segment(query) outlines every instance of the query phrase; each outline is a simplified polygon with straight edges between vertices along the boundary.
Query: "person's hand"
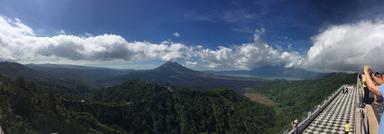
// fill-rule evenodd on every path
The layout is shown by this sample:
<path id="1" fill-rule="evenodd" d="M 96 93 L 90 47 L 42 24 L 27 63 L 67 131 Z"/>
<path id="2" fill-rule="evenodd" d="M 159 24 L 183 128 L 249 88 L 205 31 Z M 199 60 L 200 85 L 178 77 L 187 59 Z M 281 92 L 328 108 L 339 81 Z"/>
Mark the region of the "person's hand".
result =
<path id="1" fill-rule="evenodd" d="M 364 65 L 364 73 L 370 74 L 368 73 L 372 72 L 370 67 L 368 66 L 370 65 Z"/>

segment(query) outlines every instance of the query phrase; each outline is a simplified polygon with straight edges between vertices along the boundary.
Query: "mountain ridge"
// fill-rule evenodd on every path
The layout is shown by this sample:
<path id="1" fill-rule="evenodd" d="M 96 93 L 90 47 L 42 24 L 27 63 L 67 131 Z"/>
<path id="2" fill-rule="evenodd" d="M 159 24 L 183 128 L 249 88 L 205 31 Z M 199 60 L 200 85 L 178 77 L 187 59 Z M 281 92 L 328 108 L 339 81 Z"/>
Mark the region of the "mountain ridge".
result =
<path id="1" fill-rule="evenodd" d="M 256 86 L 259 81 L 258 79 L 254 79 L 235 77 L 223 76 L 202 72 L 193 70 L 188 68 L 181 65 L 176 62 L 166 62 L 158 67 L 153 69 L 147 70 L 139 70 L 131 72 L 127 74 L 121 75 L 117 77 L 109 78 L 111 84 L 112 83 L 117 82 L 121 82 L 125 80 L 131 80 L 135 79 L 158 83 L 163 83 L 161 84 L 169 83 L 173 85 L 181 87 L 198 88 L 213 88 L 222 86 L 229 88 L 235 88 L 251 86 Z"/>
<path id="2" fill-rule="evenodd" d="M 169 61 L 156 68 L 147 70 L 112 69 L 108 68 L 88 67 L 84 66 L 70 65 L 44 64 L 29 64 L 23 65 L 18 63 L 8 62 L 0 63 L 0 73 L 10 77 L 22 76 L 28 80 L 40 80 L 40 81 L 48 84 L 53 82 L 56 83 L 60 83 L 68 86 L 72 83 L 77 83 L 83 87 L 94 89 L 116 85 L 128 80 L 141 80 L 149 82 L 164 84 L 168 83 L 179 87 L 190 88 L 217 88 L 221 87 L 228 88 L 233 88 L 237 89 L 247 87 L 255 87 L 259 81 L 258 79 L 244 78 L 239 77 L 223 76 L 193 70 L 183 66 L 176 62 L 171 62 Z M 78 87 L 70 87 L 74 89 Z"/>
<path id="3" fill-rule="evenodd" d="M 288 67 L 280 66 L 263 66 L 255 68 L 248 70 L 240 70 L 220 71 L 211 71 L 209 72 L 215 74 L 219 75 L 236 76 L 267 79 L 278 79 L 295 80 L 314 79 L 323 77 L 327 75 L 329 73 L 322 73 L 314 72 L 299 68 Z"/>

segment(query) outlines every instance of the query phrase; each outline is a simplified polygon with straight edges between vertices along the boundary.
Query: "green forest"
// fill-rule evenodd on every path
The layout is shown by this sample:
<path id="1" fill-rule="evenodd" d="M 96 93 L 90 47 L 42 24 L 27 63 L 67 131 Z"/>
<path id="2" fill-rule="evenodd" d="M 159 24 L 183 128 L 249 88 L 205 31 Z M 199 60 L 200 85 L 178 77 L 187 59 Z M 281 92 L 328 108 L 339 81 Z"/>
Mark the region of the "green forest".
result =
<path id="1" fill-rule="evenodd" d="M 26 82 L 20 77 L 15 82 L 1 76 L 0 97 L 0 123 L 5 133 L 51 133 L 55 132 L 60 133 L 127 133 L 265 133 L 268 127 L 275 125 L 275 114 L 273 109 L 264 106 L 253 102 L 232 90 L 223 89 L 201 90 L 189 90 L 179 89 L 169 86 L 162 86 L 135 80 L 128 81 L 120 85 L 98 90 L 87 95 L 65 95 L 52 93 L 37 84 Z"/>

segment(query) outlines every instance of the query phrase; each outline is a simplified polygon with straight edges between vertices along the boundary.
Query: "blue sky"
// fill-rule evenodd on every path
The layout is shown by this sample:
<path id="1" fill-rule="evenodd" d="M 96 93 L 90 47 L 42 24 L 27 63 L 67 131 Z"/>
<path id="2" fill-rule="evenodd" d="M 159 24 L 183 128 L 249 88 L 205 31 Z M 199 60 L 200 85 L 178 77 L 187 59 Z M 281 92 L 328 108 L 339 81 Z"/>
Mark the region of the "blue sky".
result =
<path id="1" fill-rule="evenodd" d="M 309 1 L 305 0 L 262 0 L 258 1 L 248 0 L 237 1 L 219 0 L 205 0 L 201 1 L 191 0 L 184 1 L 176 0 L 153 1 L 147 0 L 113 0 L 111 1 L 93 0 L 2 0 L 0 11 L 2 15 L 19 18 L 26 24 L 36 29 L 38 34 L 45 35 L 49 35 L 56 34 L 57 31 L 63 30 L 69 34 L 79 34 L 90 33 L 95 35 L 99 34 L 110 33 L 121 35 L 128 40 L 159 42 L 166 40 L 170 40 L 192 44 L 201 44 L 211 46 L 237 44 L 252 41 L 255 29 L 264 28 L 266 31 L 264 35 L 265 40 L 274 44 L 285 46 L 290 42 L 296 50 L 305 51 L 310 47 L 310 37 L 318 33 L 319 29 L 331 24 L 336 24 L 354 21 L 368 16 L 358 17 L 356 13 L 360 11 L 359 7 L 364 8 L 364 2 L 346 0 L 342 1 L 328 0 Z M 178 39 L 171 35 L 176 31 L 182 35 Z"/>
<path id="2" fill-rule="evenodd" d="M 50 37 L 64 33 L 68 35 L 85 36 L 94 36 L 106 34 L 112 34 L 120 36 L 130 43 L 135 41 L 157 43 L 168 41 L 184 44 L 190 46 L 202 45 L 205 49 L 219 50 L 218 46 L 231 47 L 247 43 L 254 42 L 255 31 L 264 31 L 258 36 L 270 46 L 279 51 L 293 51 L 303 58 L 314 44 L 313 38 L 331 26 L 357 23 L 361 21 L 381 18 L 384 10 L 384 2 L 379 0 L 261 0 L 257 1 L 251 0 L 241 0 L 237 1 L 223 0 L 164 0 L 160 1 L 140 0 L 64 0 L 1 0 L 0 15 L 13 19 L 17 18 L 25 25 L 33 29 L 36 36 L 45 36 Z M 158 64 L 160 60 L 148 59 L 153 63 Z M 136 60 L 133 62 L 143 64 L 143 60 Z M 96 63 L 103 65 L 109 63 Z"/>

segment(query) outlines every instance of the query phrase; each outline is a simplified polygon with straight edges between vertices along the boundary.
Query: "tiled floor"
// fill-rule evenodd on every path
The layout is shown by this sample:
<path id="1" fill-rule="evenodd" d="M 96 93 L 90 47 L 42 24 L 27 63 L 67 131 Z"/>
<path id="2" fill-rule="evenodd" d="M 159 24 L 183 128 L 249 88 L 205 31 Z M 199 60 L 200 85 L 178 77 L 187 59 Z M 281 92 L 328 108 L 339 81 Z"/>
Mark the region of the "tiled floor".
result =
<path id="1" fill-rule="evenodd" d="M 351 87 L 352 88 L 348 88 L 349 92 L 344 94 L 341 92 L 322 112 L 318 117 L 316 117 L 314 121 L 305 129 L 303 133 L 306 134 L 319 134 L 324 133 L 329 134 L 340 133 L 344 133 L 343 130 L 343 126 L 347 120 L 348 120 L 351 126 L 351 131 L 353 134 L 354 128 L 354 116 L 355 106 L 354 106 L 356 99 L 355 95 L 357 93 L 355 88 Z"/>

